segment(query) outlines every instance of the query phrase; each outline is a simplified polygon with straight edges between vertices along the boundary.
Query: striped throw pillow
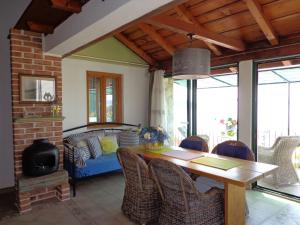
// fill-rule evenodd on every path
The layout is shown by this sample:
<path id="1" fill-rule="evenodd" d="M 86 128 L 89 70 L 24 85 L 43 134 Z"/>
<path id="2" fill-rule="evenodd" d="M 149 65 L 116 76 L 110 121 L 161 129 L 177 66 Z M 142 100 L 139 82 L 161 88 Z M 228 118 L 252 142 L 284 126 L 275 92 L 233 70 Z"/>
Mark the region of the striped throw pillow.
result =
<path id="1" fill-rule="evenodd" d="M 87 142 L 91 155 L 93 156 L 91 157 L 95 159 L 102 155 L 102 151 L 101 146 L 100 144 L 97 136 L 94 136 L 89 138 L 88 137 Z"/>
<path id="2" fill-rule="evenodd" d="M 139 137 L 137 133 L 138 132 L 130 131 L 125 131 L 120 133 L 119 138 L 120 147 L 127 147 L 139 145 Z"/>

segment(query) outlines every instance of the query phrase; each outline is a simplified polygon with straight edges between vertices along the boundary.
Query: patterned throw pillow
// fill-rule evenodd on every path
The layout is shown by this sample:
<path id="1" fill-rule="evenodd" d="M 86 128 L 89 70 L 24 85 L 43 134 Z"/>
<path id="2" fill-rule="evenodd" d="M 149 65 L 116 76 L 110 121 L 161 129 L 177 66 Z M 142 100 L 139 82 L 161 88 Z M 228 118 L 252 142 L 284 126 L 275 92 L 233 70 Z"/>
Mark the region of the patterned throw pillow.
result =
<path id="1" fill-rule="evenodd" d="M 119 138 L 120 147 L 127 147 L 139 145 L 139 134 L 138 136 L 137 132 L 131 131 L 125 131 L 120 133 Z"/>
<path id="2" fill-rule="evenodd" d="M 80 141 L 76 144 L 76 148 L 77 146 L 79 148 L 88 146 L 86 140 L 82 140 Z"/>
<path id="3" fill-rule="evenodd" d="M 76 134 L 73 134 L 67 137 L 66 138 L 67 141 L 74 146 L 75 146 L 81 141 L 85 139 L 86 139 L 88 134 L 84 133 L 80 133 Z"/>
<path id="4" fill-rule="evenodd" d="M 89 138 L 88 137 L 87 142 L 91 155 L 93 156 L 91 157 L 95 159 L 102 155 L 102 150 L 97 136 L 94 136 Z"/>
<path id="5" fill-rule="evenodd" d="M 116 136 L 105 136 L 101 138 L 100 141 L 102 148 L 104 154 L 109 154 L 117 151 L 118 147 L 119 147 L 118 145 Z"/>
<path id="6" fill-rule="evenodd" d="M 85 161 L 91 158 L 91 156 L 88 146 L 83 146 L 85 147 L 75 147 L 74 150 L 74 157 L 75 165 L 80 168 L 85 167 L 86 165 Z M 72 161 L 72 158 L 69 159 Z M 69 156 L 72 157 L 72 156 L 73 155 Z"/>

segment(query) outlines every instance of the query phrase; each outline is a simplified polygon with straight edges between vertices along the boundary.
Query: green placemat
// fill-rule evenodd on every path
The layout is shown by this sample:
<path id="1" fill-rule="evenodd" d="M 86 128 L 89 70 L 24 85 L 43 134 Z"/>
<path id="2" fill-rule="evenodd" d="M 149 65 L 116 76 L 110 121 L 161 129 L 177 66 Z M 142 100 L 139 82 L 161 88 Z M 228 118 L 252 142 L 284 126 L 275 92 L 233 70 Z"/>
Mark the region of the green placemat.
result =
<path id="1" fill-rule="evenodd" d="M 144 152 L 156 153 L 157 154 L 163 154 L 163 153 L 172 151 L 173 150 L 169 147 L 162 147 L 164 148 L 152 149 L 144 149 Z"/>
<path id="2" fill-rule="evenodd" d="M 192 162 L 208 166 L 224 170 L 228 170 L 232 168 L 237 167 L 241 165 L 240 163 L 230 160 L 220 159 L 212 157 L 203 157 L 196 159 L 192 160 Z"/>

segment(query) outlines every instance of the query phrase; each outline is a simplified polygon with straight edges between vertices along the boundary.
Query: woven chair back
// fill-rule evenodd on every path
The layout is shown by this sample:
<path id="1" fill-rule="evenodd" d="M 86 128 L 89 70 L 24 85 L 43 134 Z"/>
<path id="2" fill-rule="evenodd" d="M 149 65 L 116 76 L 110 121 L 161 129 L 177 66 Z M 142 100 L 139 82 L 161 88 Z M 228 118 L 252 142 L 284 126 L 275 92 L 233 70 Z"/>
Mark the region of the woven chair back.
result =
<path id="1" fill-rule="evenodd" d="M 185 148 L 196 150 L 202 151 L 204 152 L 208 152 L 209 150 L 207 142 L 202 138 L 198 136 L 190 136 L 186 138 L 180 143 L 180 147 Z"/>
<path id="2" fill-rule="evenodd" d="M 148 187 L 150 182 L 151 187 L 152 189 L 152 180 L 151 180 L 148 167 L 144 160 L 136 154 L 132 152 L 131 152 L 129 148 L 119 148 L 117 151 L 117 156 L 121 165 L 125 179 L 125 181 L 126 185 L 130 186 L 133 188 L 137 187 L 141 190 L 142 190 Z"/>
<path id="3" fill-rule="evenodd" d="M 200 193 L 196 190 L 195 184 L 185 171 L 180 167 L 170 162 L 160 159 L 153 159 L 149 164 L 150 169 L 151 173 L 155 180 L 162 198 L 163 202 L 168 205 L 174 207 L 178 210 L 181 210 L 185 212 L 189 212 L 189 201 L 197 198 Z"/>
<path id="4" fill-rule="evenodd" d="M 282 136 L 277 138 L 274 144 L 274 153 L 273 158 L 282 161 L 290 161 L 293 153 L 295 150 L 300 144 L 300 136 Z"/>
<path id="5" fill-rule="evenodd" d="M 213 148 L 212 153 L 226 156 L 243 159 L 251 161 L 255 161 L 255 157 L 253 151 L 249 149 L 249 148 L 247 145 L 240 141 L 233 140 L 230 140 L 220 143 Z"/>

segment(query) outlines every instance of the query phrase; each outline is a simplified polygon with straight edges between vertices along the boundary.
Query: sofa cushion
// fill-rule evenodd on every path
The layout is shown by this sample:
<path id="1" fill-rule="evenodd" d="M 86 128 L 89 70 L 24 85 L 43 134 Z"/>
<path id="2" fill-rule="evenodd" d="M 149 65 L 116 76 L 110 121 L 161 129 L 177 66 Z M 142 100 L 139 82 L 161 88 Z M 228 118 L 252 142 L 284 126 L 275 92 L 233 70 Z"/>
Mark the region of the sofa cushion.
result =
<path id="1" fill-rule="evenodd" d="M 83 140 L 79 141 L 76 145 L 76 147 L 78 147 L 79 148 L 88 146 L 87 142 L 85 141 L 87 140 Z"/>
<path id="2" fill-rule="evenodd" d="M 88 146 L 84 146 L 82 147 L 75 147 L 74 149 L 74 157 L 75 165 L 80 168 L 85 167 L 86 165 L 85 161 L 91 158 L 91 155 Z M 73 153 L 70 153 L 69 157 L 70 161 L 72 161 L 73 155 L 72 155 Z"/>
<path id="3" fill-rule="evenodd" d="M 131 131 L 124 131 L 119 134 L 119 143 L 120 147 L 127 147 L 139 145 L 139 136 L 137 132 Z"/>
<path id="4" fill-rule="evenodd" d="M 100 138 L 104 136 L 105 136 L 105 131 L 103 130 L 96 130 L 91 132 L 90 131 L 91 136 L 96 136 Z"/>
<path id="5" fill-rule="evenodd" d="M 78 178 L 83 177 L 95 175 L 108 172 L 120 170 L 121 168 L 117 158 L 116 153 L 111 153 L 113 154 L 101 155 L 103 156 L 96 158 L 98 159 L 90 159 L 86 161 L 86 167 L 82 168 L 76 168 L 75 172 L 75 176 Z M 68 163 L 64 166 L 69 170 L 68 167 Z"/>
<path id="6" fill-rule="evenodd" d="M 102 151 L 101 146 L 100 144 L 97 136 L 92 136 L 94 137 L 89 137 L 87 140 L 87 142 L 92 158 L 96 159 L 97 158 L 102 155 Z"/>
<path id="7" fill-rule="evenodd" d="M 104 154 L 109 154 L 115 152 L 117 151 L 115 150 L 117 150 L 119 146 L 118 147 L 117 137 L 114 135 L 110 135 L 112 136 L 105 136 L 100 139 L 101 146 Z"/>
<path id="8" fill-rule="evenodd" d="M 73 145 L 74 146 L 76 146 L 80 141 L 84 140 L 88 137 L 88 133 L 80 133 L 76 134 L 73 134 L 69 136 L 66 138 L 67 142 Z"/>

